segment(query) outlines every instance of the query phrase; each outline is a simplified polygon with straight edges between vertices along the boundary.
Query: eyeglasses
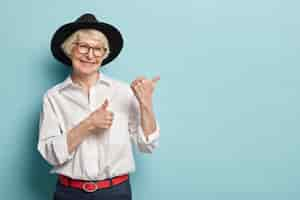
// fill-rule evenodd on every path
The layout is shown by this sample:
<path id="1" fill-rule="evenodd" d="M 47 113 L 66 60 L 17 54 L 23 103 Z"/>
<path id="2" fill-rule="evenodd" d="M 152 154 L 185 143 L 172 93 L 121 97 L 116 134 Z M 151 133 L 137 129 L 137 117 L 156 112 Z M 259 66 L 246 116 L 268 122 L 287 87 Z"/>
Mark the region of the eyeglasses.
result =
<path id="1" fill-rule="evenodd" d="M 94 50 L 93 51 L 93 55 L 96 57 L 100 57 L 104 56 L 105 52 L 106 54 L 107 48 L 103 47 L 92 47 L 85 43 L 78 42 L 74 42 L 74 44 L 76 44 L 78 48 L 79 53 L 81 54 L 85 54 L 89 53 L 90 49 Z"/>

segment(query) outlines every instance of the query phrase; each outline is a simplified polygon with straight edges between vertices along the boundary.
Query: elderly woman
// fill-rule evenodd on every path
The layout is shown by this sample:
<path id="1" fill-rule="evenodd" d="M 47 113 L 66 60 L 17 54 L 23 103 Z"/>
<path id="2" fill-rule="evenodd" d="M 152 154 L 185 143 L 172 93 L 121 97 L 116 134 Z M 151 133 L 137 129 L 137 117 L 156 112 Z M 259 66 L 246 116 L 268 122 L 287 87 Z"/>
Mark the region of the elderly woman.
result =
<path id="1" fill-rule="evenodd" d="M 59 200 L 68 200 L 100 199 L 112 200 L 131 199 L 131 187 L 129 179 L 129 174 L 135 171 L 135 165 L 131 143 L 135 144 L 141 152 L 152 153 L 158 144 L 159 134 L 159 127 L 153 111 L 152 97 L 155 86 L 160 78 L 147 79 L 142 76 L 134 80 L 130 85 L 124 82 L 113 79 L 99 71 L 99 68 L 110 62 L 117 57 L 123 47 L 123 40 L 119 31 L 112 25 L 98 21 L 94 15 L 88 13 L 81 16 L 73 22 L 61 26 L 55 33 L 51 41 L 51 50 L 55 58 L 73 69 L 66 79 L 46 91 L 43 97 L 43 106 L 40 116 L 38 150 L 44 159 L 53 166 L 50 172 L 58 175 L 54 199 Z"/>

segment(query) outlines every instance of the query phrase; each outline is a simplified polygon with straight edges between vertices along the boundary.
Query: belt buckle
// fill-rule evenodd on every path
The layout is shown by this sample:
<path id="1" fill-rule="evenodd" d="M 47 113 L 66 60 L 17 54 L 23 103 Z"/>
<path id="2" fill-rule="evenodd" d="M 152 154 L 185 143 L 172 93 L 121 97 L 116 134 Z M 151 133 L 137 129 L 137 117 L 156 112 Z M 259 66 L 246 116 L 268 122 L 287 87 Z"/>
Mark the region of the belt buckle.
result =
<path id="1" fill-rule="evenodd" d="M 98 189 L 98 185 L 96 183 L 92 182 L 87 182 L 83 183 L 82 187 L 84 191 L 89 192 L 94 192 Z"/>

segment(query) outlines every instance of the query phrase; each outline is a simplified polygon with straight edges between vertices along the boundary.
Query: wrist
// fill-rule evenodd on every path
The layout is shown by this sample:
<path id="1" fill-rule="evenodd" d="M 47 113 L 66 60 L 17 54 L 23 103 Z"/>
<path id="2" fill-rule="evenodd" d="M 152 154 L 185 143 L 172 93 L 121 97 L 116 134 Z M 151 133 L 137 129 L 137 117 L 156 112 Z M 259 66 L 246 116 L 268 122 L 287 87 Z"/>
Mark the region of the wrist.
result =
<path id="1" fill-rule="evenodd" d="M 153 105 L 152 106 L 152 101 L 147 101 L 143 102 L 140 102 L 140 106 L 141 110 L 148 111 L 148 112 L 152 111 Z"/>

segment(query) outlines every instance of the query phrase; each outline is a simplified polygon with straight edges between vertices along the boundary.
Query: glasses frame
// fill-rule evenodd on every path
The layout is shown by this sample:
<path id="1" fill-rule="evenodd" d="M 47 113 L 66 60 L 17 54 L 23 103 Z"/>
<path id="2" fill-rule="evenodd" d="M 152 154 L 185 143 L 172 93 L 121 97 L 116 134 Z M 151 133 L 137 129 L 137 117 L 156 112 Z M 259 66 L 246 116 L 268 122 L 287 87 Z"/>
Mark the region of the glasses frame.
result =
<path id="1" fill-rule="evenodd" d="M 77 49 L 80 54 L 85 55 L 89 53 L 91 48 L 94 56 L 95 57 L 103 57 L 107 51 L 107 48 L 103 47 L 104 46 L 98 47 L 93 47 L 84 42 L 73 42 L 73 44 L 76 44 Z M 96 49 L 101 49 L 101 51 L 104 52 L 100 55 L 96 55 L 95 53 L 95 50 L 98 50 Z M 81 47 L 81 52 L 80 49 L 80 45 L 84 45 L 85 49 L 86 47 L 87 49 L 88 50 L 83 52 L 82 49 L 84 47 Z"/>

